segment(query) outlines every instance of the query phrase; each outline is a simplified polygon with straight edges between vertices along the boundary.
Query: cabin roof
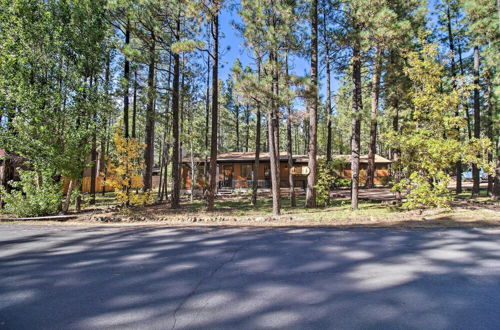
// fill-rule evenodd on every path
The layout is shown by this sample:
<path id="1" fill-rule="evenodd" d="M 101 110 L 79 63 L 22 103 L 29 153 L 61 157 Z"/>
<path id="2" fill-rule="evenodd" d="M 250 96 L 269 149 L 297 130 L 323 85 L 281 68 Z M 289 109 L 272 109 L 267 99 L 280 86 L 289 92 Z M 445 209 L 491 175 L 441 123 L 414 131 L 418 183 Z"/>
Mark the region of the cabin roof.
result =
<path id="1" fill-rule="evenodd" d="M 227 152 L 218 154 L 217 162 L 222 163 L 241 162 L 239 163 L 249 162 L 253 162 L 255 159 L 255 152 Z M 293 159 L 295 163 L 308 163 L 308 155 L 293 155 Z M 389 164 L 392 162 L 390 160 L 378 155 L 375 155 L 375 163 L 382 164 Z M 261 152 L 259 159 L 262 161 L 270 161 L 270 156 L 268 152 Z M 349 155 L 333 155 L 332 157 L 336 159 L 338 158 L 342 158 L 346 159 L 346 162 L 350 162 L 351 156 Z M 280 161 L 287 161 L 288 157 L 286 152 L 280 152 Z M 368 155 L 360 155 L 360 163 L 368 163 Z M 197 163 L 204 163 L 206 158 L 202 157 L 197 157 L 193 160 Z M 192 158 L 188 157 L 184 157 L 182 160 L 183 163 L 190 163 Z M 323 158 L 326 156 L 318 156 L 318 158 Z M 207 161 L 210 161 L 210 157 L 207 157 Z"/>
<path id="2" fill-rule="evenodd" d="M 392 161 L 386 158 L 379 155 L 375 155 L 375 163 L 380 164 L 388 164 L 392 163 Z M 332 156 L 335 158 L 337 157 L 341 157 L 346 159 L 346 162 L 351 162 L 351 155 L 336 155 Z M 368 155 L 360 155 L 360 163 L 368 163 Z"/>

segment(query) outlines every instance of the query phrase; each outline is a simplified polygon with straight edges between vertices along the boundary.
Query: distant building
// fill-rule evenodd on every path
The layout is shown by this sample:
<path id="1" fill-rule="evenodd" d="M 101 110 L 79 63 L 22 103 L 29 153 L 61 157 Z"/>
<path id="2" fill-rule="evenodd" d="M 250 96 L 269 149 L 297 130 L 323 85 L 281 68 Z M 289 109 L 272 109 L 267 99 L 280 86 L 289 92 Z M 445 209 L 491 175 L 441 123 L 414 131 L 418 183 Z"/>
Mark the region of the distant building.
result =
<path id="1" fill-rule="evenodd" d="M 255 157 L 255 152 L 229 152 L 219 154 L 217 158 L 217 184 L 218 188 L 252 188 L 252 174 Z M 308 171 L 308 155 L 293 155 L 294 165 L 291 172 L 294 174 L 294 187 L 306 189 Z M 270 159 L 269 153 L 261 153 L 257 177 L 259 187 L 266 188 L 271 188 Z M 375 155 L 375 184 L 380 185 L 384 185 L 388 183 L 389 177 L 389 168 L 391 161 L 383 157 Z M 192 186 L 191 158 L 185 156 L 182 160 L 181 176 L 183 189 L 190 190 Z M 288 157 L 286 151 L 280 154 L 280 184 L 282 188 L 289 187 L 288 176 L 289 172 L 288 165 Z M 197 177 L 195 189 L 200 189 L 207 180 L 203 177 L 205 165 L 205 158 L 195 158 L 196 173 Z M 345 159 L 345 165 L 339 175 L 349 180 L 351 175 L 350 164 L 350 155 L 335 155 L 334 158 L 340 158 Z M 362 183 L 366 177 L 366 172 L 368 161 L 367 155 L 360 156 L 360 179 Z M 207 158 L 207 168 L 211 158 Z"/>
<path id="2" fill-rule="evenodd" d="M 19 174 L 18 169 L 30 169 L 27 165 L 26 159 L 18 155 L 9 152 L 3 149 L 0 149 L 0 185 L 6 186 L 9 181 L 14 180 L 19 180 Z"/>

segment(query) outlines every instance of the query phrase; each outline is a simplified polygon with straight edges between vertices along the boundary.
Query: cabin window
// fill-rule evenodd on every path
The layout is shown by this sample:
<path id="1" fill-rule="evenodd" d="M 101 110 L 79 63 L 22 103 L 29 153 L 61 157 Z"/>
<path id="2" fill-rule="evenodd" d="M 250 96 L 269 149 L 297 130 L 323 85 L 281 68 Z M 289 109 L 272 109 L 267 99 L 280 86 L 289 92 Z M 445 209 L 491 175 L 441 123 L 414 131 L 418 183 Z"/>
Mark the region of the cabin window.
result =
<path id="1" fill-rule="evenodd" d="M 270 166 L 269 165 L 265 165 L 264 170 L 264 176 L 266 179 L 271 177 L 270 168 Z"/>
<path id="2" fill-rule="evenodd" d="M 246 180 L 251 180 L 252 176 L 252 171 L 253 169 L 251 164 L 242 164 L 241 167 L 241 177 L 248 179 Z"/>
<path id="3" fill-rule="evenodd" d="M 291 172 L 292 175 L 307 175 L 311 172 L 310 171 L 308 166 L 303 166 L 297 165 L 292 167 Z"/>

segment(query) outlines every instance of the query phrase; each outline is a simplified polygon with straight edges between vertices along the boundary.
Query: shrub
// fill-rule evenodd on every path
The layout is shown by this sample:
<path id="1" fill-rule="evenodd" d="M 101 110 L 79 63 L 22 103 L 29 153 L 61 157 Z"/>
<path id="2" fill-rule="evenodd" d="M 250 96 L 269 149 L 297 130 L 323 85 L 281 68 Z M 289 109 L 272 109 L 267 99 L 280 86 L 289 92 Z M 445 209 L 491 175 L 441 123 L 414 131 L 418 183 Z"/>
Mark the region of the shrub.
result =
<path id="1" fill-rule="evenodd" d="M 348 179 L 342 178 L 343 177 L 339 177 L 334 180 L 334 186 L 337 187 L 342 188 L 346 187 L 350 187 L 351 183 L 352 182 Z"/>
<path id="2" fill-rule="evenodd" d="M 350 185 L 350 181 L 339 177 L 338 173 L 342 171 L 342 167 L 345 161 L 345 158 L 339 158 L 329 162 L 322 160 L 319 161 L 317 167 L 317 179 L 315 187 L 316 189 L 316 202 L 318 206 L 327 206 L 330 202 L 330 190 L 333 185 L 339 183 L 345 183 L 341 180 L 346 180 Z"/>
<path id="3" fill-rule="evenodd" d="M 467 101 L 466 97 L 474 86 L 462 80 L 451 90 L 445 90 L 441 87 L 446 83 L 445 67 L 436 60 L 439 51 L 436 45 L 427 43 L 422 36 L 422 45 L 418 51 L 411 52 L 406 55 L 407 65 L 404 72 L 409 79 L 410 84 L 408 110 L 411 116 L 399 130 L 387 132 L 384 139 L 389 147 L 400 150 L 400 156 L 393 166 L 399 174 L 403 174 L 406 178 L 394 186 L 393 191 L 407 191 L 407 202 L 402 205 L 407 208 L 447 207 L 451 198 L 446 186 L 450 179 L 447 173 L 459 159 L 465 164 L 476 164 L 487 172 L 492 173 L 493 165 L 487 159 L 488 150 L 491 150 L 491 141 L 484 138 L 479 139 L 473 138 L 466 141 L 460 138 L 460 132 L 466 128 L 466 122 L 460 116 L 456 116 L 456 110 L 460 105 Z"/>
<path id="4" fill-rule="evenodd" d="M 397 184 L 393 186 L 392 191 L 396 191 L 407 192 L 407 201 L 402 206 L 408 209 L 420 209 L 430 207 L 441 207 L 448 208 L 452 197 L 452 195 L 447 186 L 450 180 L 450 176 L 443 172 L 438 172 L 432 182 L 426 177 L 418 174 L 417 172 L 413 172 L 408 179 L 403 179 Z"/>
<path id="5" fill-rule="evenodd" d="M 19 170 L 20 177 L 20 181 L 11 181 L 10 184 L 13 188 L 9 193 L 5 188 L 0 186 L 0 195 L 6 204 L 3 212 L 10 214 L 14 214 L 19 217 L 43 216 L 55 214 L 60 210 L 62 198 L 62 194 L 61 183 L 55 183 L 49 174 L 43 173 L 38 173 L 34 171 Z M 42 175 L 40 181 L 38 175 Z"/>

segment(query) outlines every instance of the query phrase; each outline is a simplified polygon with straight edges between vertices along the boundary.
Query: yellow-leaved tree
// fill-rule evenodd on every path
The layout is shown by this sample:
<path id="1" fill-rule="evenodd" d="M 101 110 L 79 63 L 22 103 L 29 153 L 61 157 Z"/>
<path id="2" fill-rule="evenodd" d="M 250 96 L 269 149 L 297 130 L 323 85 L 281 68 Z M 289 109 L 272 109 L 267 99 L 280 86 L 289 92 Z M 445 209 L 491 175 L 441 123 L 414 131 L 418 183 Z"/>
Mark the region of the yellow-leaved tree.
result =
<path id="1" fill-rule="evenodd" d="M 393 148 L 398 148 L 401 152 L 401 157 L 394 165 L 404 174 L 404 178 L 394 186 L 392 190 L 406 193 L 407 201 L 403 206 L 410 209 L 433 207 L 447 207 L 452 197 L 447 187 L 450 180 L 449 174 L 457 160 L 461 159 L 465 163 L 472 163 L 477 164 L 487 172 L 492 171 L 492 166 L 486 160 L 487 151 L 491 146 L 491 142 L 487 139 L 481 139 L 473 138 L 467 141 L 460 138 L 460 132 L 464 130 L 465 121 L 462 117 L 455 114 L 457 108 L 473 87 L 464 80 L 458 81 L 451 91 L 444 91 L 442 87 L 446 83 L 443 65 L 437 61 L 438 53 L 436 45 L 428 43 L 423 38 L 421 50 L 407 53 L 407 65 L 405 72 L 412 84 L 410 91 L 411 106 L 408 110 L 409 115 L 400 132 L 391 132 L 386 135 L 386 142 Z"/>
<path id="2" fill-rule="evenodd" d="M 114 154 L 108 160 L 108 167 L 109 183 L 115 191 L 117 200 L 124 206 L 137 205 L 144 205 L 151 202 L 151 191 L 132 190 L 134 181 L 138 179 L 145 167 L 143 159 L 143 153 L 145 146 L 135 138 L 125 138 L 121 128 L 115 128 L 113 137 L 114 147 Z"/>

